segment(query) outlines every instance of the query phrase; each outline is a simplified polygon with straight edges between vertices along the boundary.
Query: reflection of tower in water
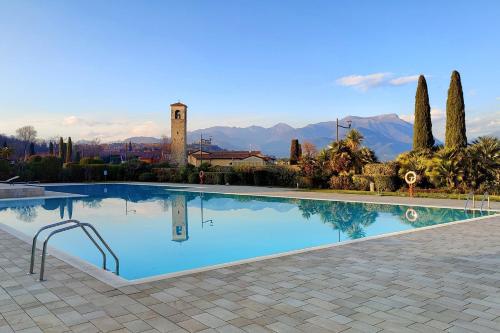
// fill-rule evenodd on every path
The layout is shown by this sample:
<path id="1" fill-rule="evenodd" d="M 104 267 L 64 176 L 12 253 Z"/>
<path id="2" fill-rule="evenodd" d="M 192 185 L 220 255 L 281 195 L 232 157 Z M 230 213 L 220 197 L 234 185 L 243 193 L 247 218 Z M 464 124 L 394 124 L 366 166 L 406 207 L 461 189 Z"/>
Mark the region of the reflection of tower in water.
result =
<path id="1" fill-rule="evenodd" d="M 189 237 L 188 232 L 187 206 L 186 197 L 182 195 L 177 195 L 172 198 L 172 241 L 181 242 L 188 240 Z"/>

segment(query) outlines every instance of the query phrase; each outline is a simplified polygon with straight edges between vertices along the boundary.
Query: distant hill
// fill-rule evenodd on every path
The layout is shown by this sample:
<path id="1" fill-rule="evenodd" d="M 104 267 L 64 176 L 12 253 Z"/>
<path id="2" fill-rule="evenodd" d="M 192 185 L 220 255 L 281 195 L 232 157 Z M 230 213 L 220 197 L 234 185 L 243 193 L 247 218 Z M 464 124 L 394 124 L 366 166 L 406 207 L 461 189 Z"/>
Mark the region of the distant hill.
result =
<path id="1" fill-rule="evenodd" d="M 226 149 L 243 150 L 251 149 L 260 150 L 267 154 L 274 155 L 278 157 L 289 157 L 290 140 L 295 137 L 301 141 L 307 140 L 315 144 L 319 150 L 335 140 L 335 121 L 312 124 L 299 128 L 294 128 L 282 122 L 269 128 L 254 126 L 242 128 L 238 127 L 218 126 L 193 131 L 188 133 L 188 142 L 196 141 L 202 131 L 204 136 L 211 136 L 216 144 Z M 380 160 L 390 160 L 400 153 L 411 149 L 413 125 L 401 119 L 395 113 L 370 117 L 361 117 L 349 116 L 339 121 L 344 125 L 348 120 L 352 120 L 352 128 L 358 129 L 365 137 L 364 145 L 374 149 Z M 341 138 L 345 135 L 346 130 L 340 129 L 339 134 Z"/>
<path id="2" fill-rule="evenodd" d="M 335 138 L 336 121 L 329 121 L 312 124 L 299 128 L 295 128 L 285 123 L 280 123 L 268 128 L 257 126 L 242 127 L 216 126 L 188 132 L 188 142 L 193 143 L 199 141 L 200 133 L 205 137 L 212 137 L 214 145 L 211 149 L 244 150 L 260 150 L 264 153 L 278 157 L 289 157 L 290 140 L 295 137 L 301 141 L 311 141 L 319 150 L 331 143 Z M 412 141 L 413 125 L 401 119 L 395 114 L 386 114 L 369 117 L 348 116 L 340 120 L 340 124 L 346 124 L 348 120 L 352 121 L 352 127 L 360 131 L 365 137 L 364 145 L 374 149 L 380 160 L 391 160 L 400 153 L 411 149 Z M 161 142 L 159 138 L 142 136 L 127 138 L 124 142 L 148 144 Z M 338 137 L 343 138 L 347 130 L 340 128 Z M 192 150 L 194 145 L 190 144 Z"/>
<path id="3" fill-rule="evenodd" d="M 138 144 L 149 144 L 160 143 L 161 140 L 158 138 L 152 137 L 140 136 L 138 137 L 132 137 L 124 139 L 123 141 L 128 143 L 129 142 L 135 143 Z"/>

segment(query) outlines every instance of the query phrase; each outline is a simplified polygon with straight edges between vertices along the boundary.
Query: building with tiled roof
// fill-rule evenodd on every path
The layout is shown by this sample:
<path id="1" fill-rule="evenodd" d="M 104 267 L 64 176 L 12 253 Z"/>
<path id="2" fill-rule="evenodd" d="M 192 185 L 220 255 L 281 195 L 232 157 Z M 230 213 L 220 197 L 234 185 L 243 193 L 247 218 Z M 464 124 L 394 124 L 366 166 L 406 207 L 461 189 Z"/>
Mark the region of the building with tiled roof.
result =
<path id="1" fill-rule="evenodd" d="M 274 163 L 274 158 L 265 155 L 258 151 L 219 151 L 211 152 L 198 150 L 188 153 L 188 163 L 199 167 L 201 163 L 208 163 L 214 166 L 236 166 L 240 165 L 261 166 Z"/>

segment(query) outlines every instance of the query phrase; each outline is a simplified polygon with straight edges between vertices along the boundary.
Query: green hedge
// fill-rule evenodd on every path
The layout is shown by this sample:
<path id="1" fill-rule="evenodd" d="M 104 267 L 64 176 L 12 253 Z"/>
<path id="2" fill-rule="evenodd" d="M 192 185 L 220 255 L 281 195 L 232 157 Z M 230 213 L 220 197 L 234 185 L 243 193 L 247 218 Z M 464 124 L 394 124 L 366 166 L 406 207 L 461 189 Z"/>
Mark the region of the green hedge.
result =
<path id="1" fill-rule="evenodd" d="M 370 189 L 370 183 L 372 182 L 372 178 L 368 176 L 362 175 L 353 175 L 352 178 L 353 188 L 356 190 L 365 191 L 369 191 Z"/>
<path id="2" fill-rule="evenodd" d="M 378 175 L 391 176 L 397 176 L 398 172 L 398 164 L 393 162 L 390 162 L 386 163 L 372 163 L 366 164 L 363 168 L 363 175 L 374 176 Z"/>
<path id="3" fill-rule="evenodd" d="M 387 192 L 391 192 L 396 191 L 399 187 L 399 179 L 396 177 L 392 176 L 376 175 L 378 176 L 373 176 L 373 181 L 375 184 L 375 189 L 378 191 Z"/>
<path id="4" fill-rule="evenodd" d="M 331 189 L 335 189 L 348 190 L 353 188 L 353 182 L 351 178 L 351 176 L 343 175 L 341 176 L 333 176 L 330 178 L 329 185 Z"/>

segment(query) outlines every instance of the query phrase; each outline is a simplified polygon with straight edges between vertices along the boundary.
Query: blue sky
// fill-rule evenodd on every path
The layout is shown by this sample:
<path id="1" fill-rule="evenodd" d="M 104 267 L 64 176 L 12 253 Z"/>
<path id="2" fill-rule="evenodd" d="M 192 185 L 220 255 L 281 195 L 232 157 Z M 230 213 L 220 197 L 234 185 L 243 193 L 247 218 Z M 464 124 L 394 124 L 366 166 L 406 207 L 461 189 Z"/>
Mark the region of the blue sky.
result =
<path id="1" fill-rule="evenodd" d="M 442 137 L 447 90 L 451 71 L 457 69 L 461 74 L 465 97 L 469 136 L 498 132 L 500 128 L 500 1 L 300 1 L 256 0 L 212 1 L 22 1 L 0 0 L 0 133 L 14 134 L 16 128 L 28 124 L 34 125 L 44 139 L 60 135 L 83 139 L 100 138 L 107 141 L 138 135 L 158 136 L 169 133 L 169 104 L 180 100 L 189 105 L 189 130 L 215 125 L 245 126 L 252 125 L 272 126 L 280 121 L 297 127 L 348 115 L 367 116 L 394 112 L 411 121 L 413 110 L 417 75 L 422 73 L 427 76 L 434 119 L 435 136 Z"/>

